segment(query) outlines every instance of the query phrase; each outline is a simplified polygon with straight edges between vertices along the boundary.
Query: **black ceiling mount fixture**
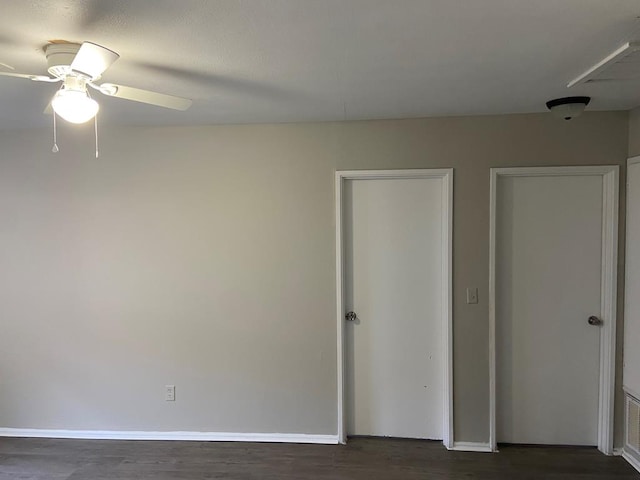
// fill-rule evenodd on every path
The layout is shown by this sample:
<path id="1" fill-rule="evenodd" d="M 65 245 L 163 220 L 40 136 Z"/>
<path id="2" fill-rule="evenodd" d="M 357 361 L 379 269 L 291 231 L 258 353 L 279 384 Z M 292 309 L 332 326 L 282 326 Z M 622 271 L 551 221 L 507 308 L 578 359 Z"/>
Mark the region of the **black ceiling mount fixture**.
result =
<path id="1" fill-rule="evenodd" d="M 570 120 L 575 117 L 579 116 L 590 102 L 591 97 L 585 96 L 573 96 L 571 97 L 564 97 L 551 100 L 546 103 L 547 108 L 556 115 L 566 120 Z"/>

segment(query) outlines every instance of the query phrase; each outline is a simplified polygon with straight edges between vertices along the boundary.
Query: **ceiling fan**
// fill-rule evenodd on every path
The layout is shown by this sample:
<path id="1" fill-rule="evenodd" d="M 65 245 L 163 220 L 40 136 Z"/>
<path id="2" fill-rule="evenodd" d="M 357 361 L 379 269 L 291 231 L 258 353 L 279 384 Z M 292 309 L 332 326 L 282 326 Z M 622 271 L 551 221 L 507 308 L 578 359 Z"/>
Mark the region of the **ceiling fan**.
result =
<path id="1" fill-rule="evenodd" d="M 88 87 L 105 95 L 182 111 L 186 110 L 193 104 L 190 99 L 145 90 L 111 83 L 96 83 L 102 75 L 119 57 L 118 53 L 92 42 L 76 43 L 54 41 L 44 47 L 49 75 L 26 74 L 0 71 L 0 76 L 23 78 L 38 82 L 62 82 L 62 86 L 53 97 L 50 105 L 54 112 L 67 121 L 74 123 L 83 123 L 95 117 L 99 109 L 99 105 L 89 94 Z"/>

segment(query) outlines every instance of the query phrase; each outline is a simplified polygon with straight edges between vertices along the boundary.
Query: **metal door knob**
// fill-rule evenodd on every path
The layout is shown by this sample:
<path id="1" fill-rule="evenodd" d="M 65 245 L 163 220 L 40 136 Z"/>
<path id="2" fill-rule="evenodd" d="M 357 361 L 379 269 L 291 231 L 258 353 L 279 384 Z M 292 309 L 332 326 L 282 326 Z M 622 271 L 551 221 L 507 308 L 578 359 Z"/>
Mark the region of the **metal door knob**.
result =
<path id="1" fill-rule="evenodd" d="M 357 317 L 356 313 L 352 311 L 349 311 L 345 316 L 346 320 L 349 321 L 355 321 Z"/>
<path id="2" fill-rule="evenodd" d="M 603 324 L 603 321 L 599 318 L 596 316 L 590 316 L 588 319 L 588 320 L 589 325 L 595 326 L 599 326 Z"/>

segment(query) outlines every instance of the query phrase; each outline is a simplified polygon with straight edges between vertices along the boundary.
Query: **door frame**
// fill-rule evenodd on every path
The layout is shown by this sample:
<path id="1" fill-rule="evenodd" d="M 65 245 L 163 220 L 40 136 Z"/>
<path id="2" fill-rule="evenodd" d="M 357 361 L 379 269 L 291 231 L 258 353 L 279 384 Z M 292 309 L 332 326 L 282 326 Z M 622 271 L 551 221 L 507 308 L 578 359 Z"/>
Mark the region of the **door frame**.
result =
<path id="1" fill-rule="evenodd" d="M 443 288 L 441 294 L 443 308 L 441 322 L 442 322 L 444 363 L 443 390 L 443 443 L 447 449 L 453 448 L 453 409 L 452 380 L 453 376 L 452 313 L 452 251 L 453 217 L 453 168 L 443 169 L 372 170 L 340 171 L 335 172 L 336 240 L 336 286 L 337 308 L 336 312 L 337 328 L 337 427 L 339 443 L 346 444 L 345 355 L 344 281 L 345 269 L 344 263 L 343 190 L 345 180 L 400 179 L 440 179 L 442 183 L 442 204 L 443 208 L 442 225 L 442 266 L 441 275 Z"/>
<path id="2" fill-rule="evenodd" d="M 600 362 L 598 424 L 598 449 L 608 455 L 613 454 L 614 399 L 615 387 L 616 313 L 617 290 L 619 165 L 606 165 L 601 166 L 537 167 L 493 168 L 490 171 L 490 251 L 489 302 L 490 420 L 490 444 L 493 451 L 497 451 L 496 424 L 496 238 L 497 190 L 499 177 L 597 176 L 603 177 L 602 242 L 601 318 L 605 321 L 600 331 Z"/>

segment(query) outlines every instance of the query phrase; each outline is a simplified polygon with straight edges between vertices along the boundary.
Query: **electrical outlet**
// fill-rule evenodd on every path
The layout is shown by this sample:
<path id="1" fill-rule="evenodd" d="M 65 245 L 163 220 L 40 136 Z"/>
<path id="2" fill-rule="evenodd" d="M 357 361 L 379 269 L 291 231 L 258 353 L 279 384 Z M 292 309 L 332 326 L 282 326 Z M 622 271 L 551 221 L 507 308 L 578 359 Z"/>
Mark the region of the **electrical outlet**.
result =
<path id="1" fill-rule="evenodd" d="M 468 287 L 466 291 L 466 303 L 469 304 L 477 304 L 478 302 L 478 289 L 475 287 Z"/>
<path id="2" fill-rule="evenodd" d="M 175 385 L 165 385 L 165 401 L 175 401 Z"/>

